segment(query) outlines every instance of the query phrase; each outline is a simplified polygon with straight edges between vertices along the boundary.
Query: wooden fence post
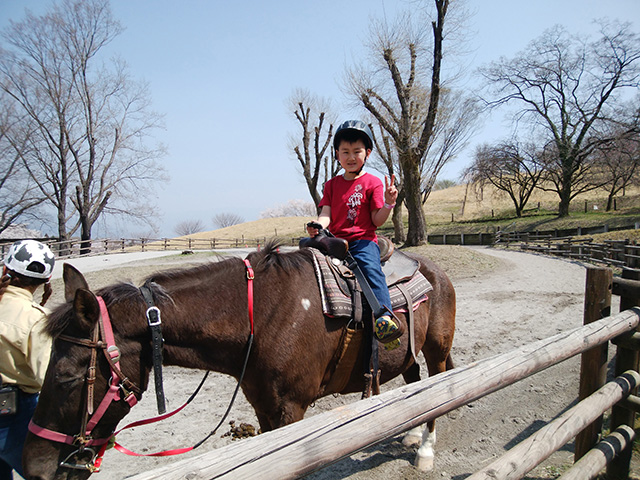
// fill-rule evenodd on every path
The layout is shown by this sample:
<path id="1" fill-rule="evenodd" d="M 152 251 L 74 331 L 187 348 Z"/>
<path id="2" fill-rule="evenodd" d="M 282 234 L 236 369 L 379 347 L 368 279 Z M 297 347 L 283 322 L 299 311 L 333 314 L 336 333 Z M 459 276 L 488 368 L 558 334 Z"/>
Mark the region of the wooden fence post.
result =
<path id="1" fill-rule="evenodd" d="M 586 325 L 611 315 L 611 293 L 613 274 L 611 268 L 588 266 L 586 276 L 584 315 L 583 325 Z M 583 353 L 581 357 L 581 365 L 579 395 L 580 400 L 587 398 L 605 384 L 607 371 L 608 344 L 605 343 Z M 602 416 L 601 416 L 576 436 L 575 445 L 575 462 L 596 445 L 602 428 Z"/>
<path id="2" fill-rule="evenodd" d="M 607 467 L 607 478 L 611 480 L 618 480 L 627 479 L 629 475 L 631 457 L 633 452 L 632 445 L 628 445 L 625 449 L 611 461 Z M 617 349 L 615 369 L 616 374 L 623 369 L 629 369 L 638 370 L 639 356 L 639 352 L 634 349 L 624 348 L 621 344 Z M 610 420 L 610 430 L 612 431 L 622 425 L 628 425 L 632 428 L 635 428 L 635 419 L 636 415 L 634 411 L 618 405 L 612 408 Z M 631 296 L 621 296 L 620 305 L 620 310 L 623 311 L 639 304 L 640 300 L 638 297 L 634 298 Z M 632 280 L 640 280 L 640 270 L 624 268 L 622 272 L 622 278 Z"/>

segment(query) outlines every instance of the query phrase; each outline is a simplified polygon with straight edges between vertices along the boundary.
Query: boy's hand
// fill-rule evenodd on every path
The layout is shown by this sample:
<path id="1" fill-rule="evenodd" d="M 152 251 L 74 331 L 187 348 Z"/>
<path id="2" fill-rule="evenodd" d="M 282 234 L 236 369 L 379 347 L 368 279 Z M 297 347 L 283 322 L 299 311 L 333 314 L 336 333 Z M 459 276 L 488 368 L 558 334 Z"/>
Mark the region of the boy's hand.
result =
<path id="1" fill-rule="evenodd" d="M 306 228 L 308 233 L 310 237 L 314 237 L 318 235 L 319 233 L 319 229 L 320 231 L 323 227 L 319 222 L 315 222 L 313 221 L 308 223 L 307 222 Z"/>
<path id="2" fill-rule="evenodd" d="M 385 174 L 385 190 L 384 197 L 385 203 L 391 205 L 395 205 L 398 195 L 398 191 L 395 185 L 395 174 L 391 174 L 391 181 Z"/>

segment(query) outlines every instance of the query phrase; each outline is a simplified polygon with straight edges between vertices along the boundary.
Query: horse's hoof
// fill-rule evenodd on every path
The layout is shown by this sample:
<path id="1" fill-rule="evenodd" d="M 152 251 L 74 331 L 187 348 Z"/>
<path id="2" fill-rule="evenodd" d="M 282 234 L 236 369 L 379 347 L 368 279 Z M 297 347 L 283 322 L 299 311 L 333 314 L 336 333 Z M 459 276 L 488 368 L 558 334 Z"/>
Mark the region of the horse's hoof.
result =
<path id="1" fill-rule="evenodd" d="M 423 472 L 432 471 L 434 468 L 434 456 L 421 456 L 417 455 L 414 462 L 415 467 L 419 470 Z"/>
<path id="2" fill-rule="evenodd" d="M 408 447 L 416 446 L 420 446 L 422 442 L 422 435 L 420 434 L 415 434 L 409 433 L 404 436 L 404 437 L 402 441 L 403 446 Z"/>

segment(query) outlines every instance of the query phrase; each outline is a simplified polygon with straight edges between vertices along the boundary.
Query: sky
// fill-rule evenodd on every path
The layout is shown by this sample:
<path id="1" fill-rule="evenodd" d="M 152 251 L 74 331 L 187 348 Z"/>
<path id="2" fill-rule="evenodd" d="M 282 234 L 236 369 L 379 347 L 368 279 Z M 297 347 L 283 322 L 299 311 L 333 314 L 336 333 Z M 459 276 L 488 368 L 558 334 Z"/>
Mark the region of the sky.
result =
<path id="1" fill-rule="evenodd" d="M 365 46 L 370 18 L 393 20 L 399 12 L 416 7 L 416 1 L 393 0 L 243 0 L 111 0 L 113 15 L 126 29 L 108 48 L 127 62 L 132 77 L 148 82 L 154 110 L 164 115 L 165 129 L 156 133 L 156 139 L 165 144 L 169 153 L 161 160 L 170 181 L 156 185 L 157 204 L 162 215 L 158 220 L 157 237 L 175 236 L 175 225 L 184 220 L 200 220 L 207 231 L 214 229 L 213 216 L 232 212 L 247 221 L 257 220 L 263 212 L 296 199 L 312 201 L 297 162 L 289 148 L 289 137 L 298 132 L 298 124 L 287 109 L 287 100 L 298 87 L 330 100 L 340 120 L 357 118 L 361 112 L 349 106 L 341 86 L 344 70 L 368 53 Z M 597 32 L 592 20 L 602 18 L 632 21 L 637 32 L 640 15 L 640 0 L 468 0 L 464 52 L 448 53 L 445 42 L 445 66 L 454 63 L 466 66 L 466 76 L 458 85 L 471 92 L 478 86 L 477 68 L 503 56 L 509 58 L 526 48 L 528 43 L 556 24 L 562 24 L 572 33 Z M 499 111 L 482 117 L 480 127 L 465 150 L 443 170 L 438 179 L 457 180 L 462 169 L 471 163 L 476 145 L 508 137 L 510 131 Z M 37 15 L 45 13 L 51 4 L 51 0 L 0 0 L 0 29 L 24 17 L 25 7 Z M 127 224 L 100 225 L 94 231 L 94 238 L 109 236 L 136 236 L 150 232 L 147 227 Z"/>

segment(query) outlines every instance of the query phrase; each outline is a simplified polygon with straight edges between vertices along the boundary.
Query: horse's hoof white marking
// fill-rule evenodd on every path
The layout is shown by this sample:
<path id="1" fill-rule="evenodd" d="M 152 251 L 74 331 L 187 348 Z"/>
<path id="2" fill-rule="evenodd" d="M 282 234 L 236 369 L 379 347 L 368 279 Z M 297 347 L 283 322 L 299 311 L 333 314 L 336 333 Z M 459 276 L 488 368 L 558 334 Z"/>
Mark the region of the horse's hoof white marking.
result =
<path id="1" fill-rule="evenodd" d="M 403 438 L 402 443 L 405 447 L 420 446 L 422 443 L 423 437 L 423 433 L 425 425 L 415 427 L 408 431 Z"/>
<path id="2" fill-rule="evenodd" d="M 435 458 L 434 448 L 436 441 L 436 433 L 435 429 L 431 432 L 425 427 L 422 438 L 422 444 L 418 450 L 416 456 L 414 463 L 417 469 L 424 472 L 433 470 L 434 466 L 434 456 Z"/>
<path id="3" fill-rule="evenodd" d="M 415 459 L 414 464 L 417 469 L 424 472 L 433 470 L 434 466 L 434 457 L 433 453 L 429 456 L 421 456 L 418 454 Z"/>

